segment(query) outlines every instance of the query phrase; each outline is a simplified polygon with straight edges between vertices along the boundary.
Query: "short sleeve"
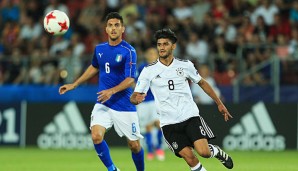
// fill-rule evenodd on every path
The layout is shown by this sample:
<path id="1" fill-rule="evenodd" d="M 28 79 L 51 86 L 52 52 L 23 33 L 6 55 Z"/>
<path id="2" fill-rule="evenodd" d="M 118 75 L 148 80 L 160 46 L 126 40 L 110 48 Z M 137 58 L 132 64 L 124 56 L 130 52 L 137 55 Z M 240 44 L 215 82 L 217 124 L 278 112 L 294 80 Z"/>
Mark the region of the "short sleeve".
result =
<path id="1" fill-rule="evenodd" d="M 96 68 L 99 68 L 99 66 L 97 57 L 96 53 L 97 55 L 96 51 L 96 47 L 94 50 L 92 61 L 92 66 Z"/>
<path id="2" fill-rule="evenodd" d="M 189 68 L 188 66 L 188 68 L 189 74 L 188 72 L 189 79 L 193 82 L 197 84 L 202 78 L 195 67 L 194 68 L 194 64 L 190 61 L 188 63 Z"/>
<path id="3" fill-rule="evenodd" d="M 134 92 L 145 93 L 147 93 L 148 89 L 149 91 L 150 85 L 150 81 L 148 76 L 150 76 L 146 73 L 148 73 L 148 71 L 145 67 L 140 74 L 140 76 L 138 78 L 135 88 Z"/>

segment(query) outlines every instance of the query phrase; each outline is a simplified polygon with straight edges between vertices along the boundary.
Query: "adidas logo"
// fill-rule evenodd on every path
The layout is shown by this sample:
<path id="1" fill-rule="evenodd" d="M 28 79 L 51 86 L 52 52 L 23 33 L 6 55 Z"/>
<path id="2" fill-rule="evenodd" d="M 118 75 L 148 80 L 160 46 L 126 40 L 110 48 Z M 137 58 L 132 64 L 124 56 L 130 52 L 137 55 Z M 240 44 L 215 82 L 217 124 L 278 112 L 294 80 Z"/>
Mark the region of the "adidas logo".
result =
<path id="1" fill-rule="evenodd" d="M 278 135 L 275 127 L 265 106 L 263 102 L 260 102 L 252 106 L 252 111 L 245 114 L 240 120 L 240 122 L 233 126 L 230 130 L 230 135 L 225 136 L 223 142 L 223 147 L 228 150 L 265 150 L 269 151 L 276 150 L 284 150 L 286 146 L 285 143 L 285 139 L 282 135 Z"/>
<path id="2" fill-rule="evenodd" d="M 158 75 L 154 78 L 156 79 L 161 78 L 160 75 Z"/>
<path id="3" fill-rule="evenodd" d="M 93 148 L 93 144 L 91 138 L 91 136 L 78 108 L 74 102 L 69 102 L 64 106 L 63 111 L 56 114 L 52 121 L 45 126 L 43 133 L 38 136 L 37 143 L 38 147 L 44 149 L 54 148 L 57 149 L 89 149 Z"/>

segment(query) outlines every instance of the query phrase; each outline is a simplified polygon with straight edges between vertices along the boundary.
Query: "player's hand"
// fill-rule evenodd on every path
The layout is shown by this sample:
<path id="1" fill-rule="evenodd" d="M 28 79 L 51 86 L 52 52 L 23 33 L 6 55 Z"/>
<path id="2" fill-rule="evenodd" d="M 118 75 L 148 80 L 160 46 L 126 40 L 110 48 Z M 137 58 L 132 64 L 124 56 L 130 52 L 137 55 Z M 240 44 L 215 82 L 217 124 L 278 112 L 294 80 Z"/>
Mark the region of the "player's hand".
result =
<path id="1" fill-rule="evenodd" d="M 220 114 L 221 112 L 224 117 L 224 120 L 227 121 L 231 118 L 234 118 L 232 116 L 227 109 L 223 104 L 219 104 L 221 105 L 218 105 L 218 109 L 220 112 Z"/>
<path id="2" fill-rule="evenodd" d="M 103 90 L 97 93 L 98 94 L 97 101 L 101 103 L 104 103 L 111 98 L 111 97 L 114 93 L 112 89 L 106 89 L 108 90 Z"/>
<path id="3" fill-rule="evenodd" d="M 137 104 L 143 103 L 142 102 L 145 100 L 146 94 L 142 93 L 137 93 L 136 98 L 135 97 Z"/>
<path id="4" fill-rule="evenodd" d="M 74 84 L 66 84 L 62 86 L 59 88 L 59 94 L 61 95 L 66 93 L 67 91 L 72 90 L 76 87 Z"/>

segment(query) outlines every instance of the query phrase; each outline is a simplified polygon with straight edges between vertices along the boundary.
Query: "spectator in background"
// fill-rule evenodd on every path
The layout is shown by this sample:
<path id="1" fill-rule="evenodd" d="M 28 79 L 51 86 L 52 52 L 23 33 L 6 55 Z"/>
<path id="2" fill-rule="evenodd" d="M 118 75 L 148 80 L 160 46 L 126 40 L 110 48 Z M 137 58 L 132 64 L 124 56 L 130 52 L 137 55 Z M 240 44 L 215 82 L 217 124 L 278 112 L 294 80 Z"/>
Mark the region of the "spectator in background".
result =
<path id="1" fill-rule="evenodd" d="M 172 11 L 174 16 L 174 18 L 175 16 L 178 21 L 178 22 L 182 22 L 182 21 L 187 19 L 188 18 L 192 17 L 193 13 L 192 9 L 191 8 L 191 7 L 186 4 L 186 1 L 182 0 L 175 0 L 176 4 L 173 10 Z"/>
<path id="2" fill-rule="evenodd" d="M 29 0 L 26 2 L 27 1 L 23 1 L 22 15 L 24 15 L 33 19 L 33 21 L 37 23 L 38 22 L 43 21 L 40 19 L 42 19 L 44 12 L 40 1 L 38 0 Z"/>
<path id="3" fill-rule="evenodd" d="M 43 30 L 43 28 L 39 21 L 40 20 L 34 21 L 32 17 L 26 16 L 25 19 L 25 21 L 21 27 L 20 34 L 19 33 L 19 38 L 22 43 L 31 42 L 33 43 L 37 41 L 40 37 Z"/>
<path id="4" fill-rule="evenodd" d="M 272 1 L 270 0 L 261 0 L 261 5 L 257 7 L 253 13 L 251 15 L 251 19 L 253 24 L 255 25 L 257 20 L 258 16 L 262 16 L 264 19 L 266 25 L 269 26 L 273 25 L 274 21 L 274 15 L 279 12 L 279 10 L 275 4 L 270 2 Z"/>
<path id="5" fill-rule="evenodd" d="M 289 50 L 290 56 L 291 54 L 294 58 L 298 59 L 298 30 L 297 28 L 293 28 L 291 32 L 292 32 L 291 35 L 291 39 L 289 41 Z"/>
<path id="6" fill-rule="evenodd" d="M 99 21 L 103 20 L 104 16 L 104 4 L 100 4 L 95 0 L 88 0 L 84 2 L 84 6 L 78 15 L 77 24 L 79 31 L 80 31 L 86 34 L 90 33 L 92 30 L 96 28 L 97 27 L 93 24 Z"/>
<path id="7" fill-rule="evenodd" d="M 253 34 L 255 28 L 253 24 L 251 22 L 249 17 L 248 16 L 244 16 L 246 17 L 243 17 L 243 19 L 238 29 L 238 34 L 239 34 L 244 37 L 245 41 L 246 42 L 250 42 L 252 40 Z"/>
<path id="8" fill-rule="evenodd" d="M 19 4 L 16 3 L 16 4 L 11 0 L 2 0 L 1 3 L 2 7 L 0 11 L 1 17 L 1 24 L 5 24 L 6 22 L 10 21 L 17 22 L 15 23 L 19 22 L 20 18 L 20 13 L 21 15 Z"/>
<path id="9" fill-rule="evenodd" d="M 198 86 L 195 83 L 191 82 L 191 86 L 190 84 L 192 94 L 194 98 L 194 101 L 199 104 L 214 104 L 214 100 L 209 96 Z M 202 77 L 203 78 L 207 81 L 214 90 L 218 97 L 221 97 L 219 89 L 218 89 L 215 81 L 210 72 L 208 65 L 200 65 L 197 67 L 199 73 Z"/>
<path id="10" fill-rule="evenodd" d="M 85 46 L 80 40 L 81 36 L 77 33 L 75 33 L 71 38 L 71 40 L 69 46 L 63 52 L 61 55 L 61 58 L 59 58 L 60 77 L 62 77 L 62 79 L 65 79 L 64 83 L 69 83 L 73 82 L 81 75 L 83 68 L 83 64 L 82 57 L 85 51 Z M 63 70 L 64 73 L 64 76 L 62 72 Z M 67 74 L 65 74 L 66 73 L 67 71 Z"/>
<path id="11" fill-rule="evenodd" d="M 43 72 L 42 59 L 40 50 L 37 49 L 33 51 L 31 55 L 30 53 L 30 59 L 28 75 L 28 83 L 31 84 L 43 84 L 44 82 L 44 77 L 45 73 Z"/>
<path id="12" fill-rule="evenodd" d="M 10 84 L 22 84 L 26 83 L 27 79 L 26 77 L 27 71 L 24 62 L 25 62 L 22 56 L 21 50 L 17 48 L 15 48 L 12 50 L 12 54 L 11 59 L 8 64 L 7 71 L 6 73 L 5 71 L 5 83 Z"/>
<path id="13" fill-rule="evenodd" d="M 60 1 L 62 0 L 49 0 L 50 3 L 47 5 L 44 11 L 44 15 L 45 15 L 51 11 L 54 10 L 59 10 L 65 12 L 68 16 L 69 14 L 69 10 L 67 6 Z"/>
<path id="14" fill-rule="evenodd" d="M 139 16 L 137 5 L 132 1 L 134 0 L 122 0 L 121 8 L 120 8 L 119 12 L 122 17 L 123 15 L 123 20 L 125 24 L 128 23 L 128 17 L 130 16 L 134 16 L 132 17 L 138 18 Z"/>
<path id="15" fill-rule="evenodd" d="M 289 19 L 291 23 L 291 24 L 296 25 L 297 25 L 298 21 L 298 1 L 294 0 L 296 1 L 293 1 L 292 7 L 290 9 L 290 14 Z"/>
<path id="16" fill-rule="evenodd" d="M 223 1 L 224 0 L 214 0 L 212 6 L 211 12 L 213 19 L 214 17 L 215 23 L 219 24 L 222 20 L 223 20 L 227 19 L 228 15 L 229 15 L 228 10 Z"/>
<path id="17" fill-rule="evenodd" d="M 14 21 L 7 21 L 4 26 L 4 28 L 2 32 L 1 37 L 3 44 L 4 50 L 4 54 L 11 55 L 12 51 L 12 49 L 17 48 L 18 44 L 18 40 L 20 29 L 20 27 L 18 23 Z"/>
<path id="18" fill-rule="evenodd" d="M 239 27 L 242 23 L 243 20 L 246 15 L 247 17 L 249 13 L 248 4 L 243 0 L 230 0 L 232 1 L 231 8 L 229 11 L 229 14 L 228 19 L 232 25 L 233 24 L 235 27 Z"/>
<path id="19" fill-rule="evenodd" d="M 205 40 L 200 39 L 198 34 L 195 32 L 190 32 L 188 38 L 189 40 L 186 45 L 186 54 L 189 58 L 194 60 L 201 64 L 204 64 L 208 62 L 208 56 L 209 48 L 207 42 L 205 42 Z"/>
<path id="20" fill-rule="evenodd" d="M 257 18 L 256 25 L 255 25 L 253 33 L 259 37 L 261 43 L 266 43 L 267 41 L 267 40 L 269 33 L 269 26 L 266 25 L 263 17 L 262 16 L 258 16 Z"/>
<path id="21" fill-rule="evenodd" d="M 270 26 L 269 30 L 268 41 L 270 42 L 277 43 L 277 39 L 278 35 L 283 35 L 287 40 L 287 42 L 290 38 L 291 34 L 291 27 L 288 19 L 284 18 L 278 13 L 277 12 L 274 16 L 274 23 Z"/>
<path id="22" fill-rule="evenodd" d="M 226 42 L 230 43 L 234 43 L 236 39 L 237 30 L 235 26 L 232 24 L 226 19 L 222 19 L 217 21 L 218 23 L 217 27 L 215 29 L 215 35 L 223 35 L 225 39 Z"/>
<path id="23" fill-rule="evenodd" d="M 194 20 L 195 23 L 199 26 L 203 25 L 204 20 L 204 16 L 209 12 L 211 8 L 211 4 L 209 0 L 196 0 L 193 2 L 195 3 L 191 5 L 193 16 L 192 16 Z"/>

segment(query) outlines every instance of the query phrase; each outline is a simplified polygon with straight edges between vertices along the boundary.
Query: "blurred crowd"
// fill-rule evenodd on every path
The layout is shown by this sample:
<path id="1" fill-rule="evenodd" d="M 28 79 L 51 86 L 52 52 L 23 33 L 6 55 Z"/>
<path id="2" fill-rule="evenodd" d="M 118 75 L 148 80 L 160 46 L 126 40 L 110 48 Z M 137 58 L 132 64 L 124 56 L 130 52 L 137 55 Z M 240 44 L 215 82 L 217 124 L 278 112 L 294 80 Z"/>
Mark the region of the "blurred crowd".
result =
<path id="1" fill-rule="evenodd" d="M 249 70 L 273 57 L 281 59 L 280 69 L 282 84 L 298 84 L 297 50 L 298 40 L 298 0 L 292 0 L 82 0 L 2 0 L 0 11 L 0 28 L 1 32 L 0 43 L 0 84 L 55 84 L 71 82 L 79 76 L 90 63 L 95 45 L 106 40 L 104 16 L 111 11 L 118 11 L 124 18 L 126 29 L 124 38 L 136 48 L 138 55 L 138 62 L 142 62 L 146 50 L 155 45 L 153 35 L 156 30 L 167 27 L 171 29 L 179 36 L 175 56 L 193 61 L 198 68 L 203 67 L 216 85 L 231 85 L 233 80 L 238 74 Z M 64 11 L 70 17 L 70 29 L 64 36 L 51 36 L 44 31 L 43 20 L 45 14 L 54 9 Z M 242 84 L 247 85 L 264 85 L 269 83 L 272 77 L 270 64 L 243 79 Z M 96 83 L 96 77 L 88 83 Z"/>

